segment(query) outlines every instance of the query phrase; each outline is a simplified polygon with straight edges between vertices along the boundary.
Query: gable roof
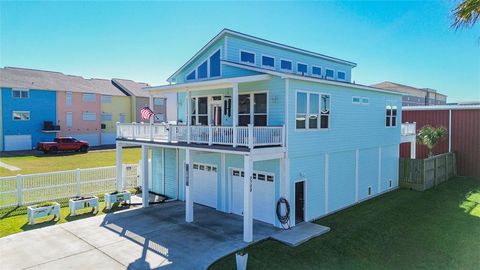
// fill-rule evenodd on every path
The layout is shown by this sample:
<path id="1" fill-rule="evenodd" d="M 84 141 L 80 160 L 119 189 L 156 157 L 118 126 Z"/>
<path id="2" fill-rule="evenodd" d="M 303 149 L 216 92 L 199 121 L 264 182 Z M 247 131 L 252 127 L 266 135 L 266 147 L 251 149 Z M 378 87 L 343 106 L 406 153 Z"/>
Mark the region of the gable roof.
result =
<path id="1" fill-rule="evenodd" d="M 246 34 L 240 32 L 225 28 L 213 38 L 205 45 L 192 57 L 173 74 L 166 81 L 171 82 L 173 77 L 177 76 L 180 71 L 191 63 L 195 59 L 214 43 L 225 35 L 229 34 L 230 35 L 241 37 L 246 39 L 255 41 L 263 43 L 280 48 L 289 50 L 313 56 L 322 58 L 328 60 L 337 62 L 355 67 L 357 64 L 353 62 L 329 56 L 306 50 L 287 45 L 272 41 L 250 35 Z"/>
<path id="2" fill-rule="evenodd" d="M 60 72 L 22 68 L 12 67 L 0 68 L 0 87 L 20 88 L 42 90 L 63 91 L 67 91 L 87 93 L 95 93 L 104 95 L 125 96 L 125 94 L 114 86 L 110 80 L 104 79 L 86 79 L 80 76 L 70 75 L 66 75 Z"/>
<path id="3" fill-rule="evenodd" d="M 393 90 L 413 95 L 417 95 L 421 94 L 423 97 L 426 93 L 427 92 L 434 93 L 437 95 L 446 97 L 448 96 L 437 92 L 438 91 L 430 88 L 419 88 L 402 84 L 388 81 L 383 82 L 371 85 L 373 87 L 390 90 Z"/>
<path id="4" fill-rule="evenodd" d="M 112 83 L 116 86 L 122 91 L 128 95 L 136 96 L 141 97 L 147 97 L 149 96 L 147 91 L 143 90 L 143 88 L 151 86 L 149 84 L 141 82 L 136 82 L 131 80 L 123 79 L 118 79 L 114 78 L 113 80 L 112 78 Z"/>

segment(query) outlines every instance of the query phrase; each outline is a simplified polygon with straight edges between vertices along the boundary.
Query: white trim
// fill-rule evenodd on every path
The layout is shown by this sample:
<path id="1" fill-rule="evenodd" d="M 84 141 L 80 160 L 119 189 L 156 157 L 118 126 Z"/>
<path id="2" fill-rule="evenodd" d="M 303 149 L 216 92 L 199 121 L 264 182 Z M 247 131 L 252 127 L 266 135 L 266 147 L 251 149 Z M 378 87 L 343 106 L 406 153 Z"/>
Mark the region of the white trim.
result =
<path id="1" fill-rule="evenodd" d="M 325 214 L 328 214 L 328 202 L 329 198 L 328 197 L 329 193 L 328 186 L 329 178 L 328 180 L 329 170 L 329 157 L 328 153 L 325 153 L 324 168 L 325 169 L 324 174 L 325 188 L 324 192 L 325 192 L 324 200 L 325 199 L 324 203 L 325 205 Z"/>
<path id="2" fill-rule="evenodd" d="M 359 89 L 378 92 L 391 94 L 396 95 L 403 96 L 406 94 L 398 92 L 387 90 L 363 85 L 355 84 L 348 82 L 330 80 L 312 77 L 307 76 L 303 76 L 292 73 L 285 73 L 280 71 L 276 71 L 240 64 L 227 61 L 222 61 L 223 64 L 231 66 L 259 72 L 276 76 L 283 78 L 288 78 L 301 80 L 306 81 L 322 83 L 327 85 L 331 85 L 342 86 L 355 89 Z"/>
<path id="3" fill-rule="evenodd" d="M 336 80 L 335 73 L 336 75 L 336 70 L 331 68 L 325 68 L 325 77 L 323 78 L 327 79 L 331 79 Z M 333 77 L 331 77 L 327 76 L 327 71 L 330 71 L 328 70 L 333 71 Z"/>
<path id="4" fill-rule="evenodd" d="M 449 110 L 448 131 L 448 148 L 450 153 L 452 148 L 451 146 L 452 138 L 452 127 L 451 129 L 452 123 L 452 110 Z M 416 142 L 412 142 L 413 145 Z"/>
<path id="5" fill-rule="evenodd" d="M 250 95 L 250 114 L 249 112 L 250 118 L 250 122 L 253 126 L 254 124 L 254 115 L 255 117 L 254 107 L 255 103 L 254 102 L 254 95 L 256 94 L 260 94 L 265 93 L 266 95 L 266 113 L 257 113 L 257 115 L 261 115 L 265 114 L 266 116 L 266 126 L 268 126 L 269 122 L 269 96 L 269 91 L 267 90 L 261 90 L 255 91 L 251 90 L 253 91 L 240 92 L 239 91 L 238 96 L 243 95 Z M 248 115 L 246 114 L 241 114 L 237 112 L 237 117 L 241 115 Z M 237 118 L 237 126 L 239 126 L 239 122 Z M 234 117 L 236 116 L 231 116 Z"/>
<path id="6" fill-rule="evenodd" d="M 337 74 L 336 79 L 340 81 L 347 81 L 347 76 L 346 78 L 347 72 L 343 70 L 337 70 L 336 72 Z M 344 75 L 344 79 L 340 79 L 338 75 L 339 72 L 342 72 Z"/>
<path id="7" fill-rule="evenodd" d="M 26 99 L 30 98 L 30 90 L 28 89 L 16 88 L 12 88 L 11 95 L 12 93 L 12 99 Z M 14 97 L 14 93 L 15 91 L 18 92 L 20 92 L 20 97 Z M 22 92 L 27 92 L 27 97 L 22 97 Z"/>
<path id="8" fill-rule="evenodd" d="M 356 152 L 355 170 L 355 201 L 358 202 L 359 198 L 359 150 L 357 147 Z"/>
<path id="9" fill-rule="evenodd" d="M 309 75 L 308 71 L 309 67 L 310 66 L 306 63 L 300 62 L 296 62 L 296 68 L 295 73 L 300 75 L 305 76 L 305 75 Z M 306 67 L 306 72 L 302 74 L 302 72 L 299 72 L 298 69 L 298 65 L 305 65 Z"/>
<path id="10" fill-rule="evenodd" d="M 303 186 L 304 204 L 303 206 L 304 210 L 303 217 L 303 221 L 306 222 L 308 221 L 308 217 L 307 213 L 308 209 L 307 204 L 308 200 L 307 199 L 308 194 L 307 189 L 307 178 L 301 178 L 294 181 L 294 190 L 295 188 L 294 196 L 295 208 L 296 210 L 296 188 L 295 190 L 296 183 L 297 183 L 303 182 Z M 295 213 L 295 219 L 297 214 L 298 213 Z M 294 220 L 295 225 L 296 224 L 296 220 Z"/>
<path id="11" fill-rule="evenodd" d="M 432 105 L 428 106 L 405 106 L 401 109 L 404 111 L 414 111 L 433 110 L 473 110 L 477 109 L 480 110 L 480 105 Z"/>
<path id="12" fill-rule="evenodd" d="M 239 63 L 245 64 L 247 65 L 256 66 L 256 54 L 255 52 L 242 49 L 240 49 L 239 52 Z M 244 61 L 242 61 L 241 56 L 242 52 L 249 53 L 249 54 L 253 54 L 253 58 L 254 62 L 252 63 Z"/>
<path id="13" fill-rule="evenodd" d="M 223 36 L 228 37 L 224 34 L 229 34 L 233 36 L 242 37 L 246 39 L 251 40 L 270 45 L 284 49 L 301 53 L 309 55 L 323 59 L 328 60 L 347 65 L 354 67 L 358 65 L 352 62 L 332 57 L 296 48 L 259 38 L 233 31 L 228 29 L 224 29 L 213 38 L 205 45 L 191 58 L 183 65 L 173 74 L 166 81 L 171 82 L 173 77 L 177 76 L 180 71 L 182 71 L 184 67 L 186 67 L 213 44 Z"/>
<path id="14" fill-rule="evenodd" d="M 226 205 L 226 195 L 227 190 L 226 189 L 226 179 L 225 174 L 226 176 L 226 170 L 225 153 L 221 153 L 221 183 L 222 191 L 220 192 L 221 194 L 221 209 L 225 212 L 227 212 Z"/>
<path id="15" fill-rule="evenodd" d="M 283 58 L 280 58 L 279 61 L 279 70 L 288 72 L 293 73 L 294 63 L 292 60 Z M 286 69 L 282 68 L 281 62 L 283 61 L 290 62 L 291 64 L 291 69 Z"/>
<path id="16" fill-rule="evenodd" d="M 361 104 L 361 97 L 359 96 L 352 96 L 352 104 L 358 104 L 356 105 Z M 358 99 L 358 102 L 354 101 L 354 99 Z"/>
<path id="17" fill-rule="evenodd" d="M 382 162 L 382 148 L 383 147 L 379 146 L 378 151 L 378 193 L 382 192 L 381 191 L 381 178 Z"/>
<path id="18" fill-rule="evenodd" d="M 295 115 L 295 132 L 316 131 L 325 131 L 330 130 L 331 120 L 331 110 L 332 112 L 331 103 L 331 94 L 329 93 L 318 92 L 306 90 L 296 89 L 295 92 L 295 107 L 294 111 Z M 307 94 L 306 109 L 306 117 L 305 128 L 297 128 L 296 124 L 297 110 L 297 96 L 299 92 Z M 309 111 L 310 107 L 310 95 L 313 94 L 317 94 L 319 97 L 319 105 L 318 109 L 319 109 L 317 122 L 319 127 L 315 128 L 309 128 L 309 124 L 308 124 L 310 113 Z M 328 128 L 321 128 L 321 117 L 322 113 L 321 109 L 322 99 L 321 101 L 322 95 L 330 96 L 329 97 L 329 105 L 328 124 Z"/>
<path id="19" fill-rule="evenodd" d="M 276 58 L 274 56 L 266 54 L 261 54 L 260 61 L 260 63 L 261 67 L 274 70 L 276 69 Z M 263 62 L 263 57 L 273 58 L 273 68 L 272 66 L 264 65 Z"/>
<path id="20" fill-rule="evenodd" d="M 224 39 L 224 58 L 227 59 L 228 59 L 228 36 L 225 36 Z"/>
<path id="21" fill-rule="evenodd" d="M 289 125 L 289 78 L 285 78 L 284 81 L 285 79 L 285 110 L 284 114 L 285 134 L 284 132 L 285 140 L 285 148 L 288 148 L 288 143 Z"/>
<path id="22" fill-rule="evenodd" d="M 316 65 L 311 65 L 311 76 L 321 78 L 323 78 L 323 74 L 322 76 L 323 70 L 324 70 L 322 66 Z M 314 66 L 315 68 L 319 68 L 320 70 L 320 74 L 314 74 L 313 71 Z"/>

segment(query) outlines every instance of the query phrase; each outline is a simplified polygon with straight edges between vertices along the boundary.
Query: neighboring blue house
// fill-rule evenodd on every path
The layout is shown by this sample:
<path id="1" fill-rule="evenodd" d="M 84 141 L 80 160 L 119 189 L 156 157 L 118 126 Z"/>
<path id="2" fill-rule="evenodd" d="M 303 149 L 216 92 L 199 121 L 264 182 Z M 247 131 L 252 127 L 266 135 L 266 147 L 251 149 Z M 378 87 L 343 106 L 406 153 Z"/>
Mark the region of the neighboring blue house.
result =
<path id="1" fill-rule="evenodd" d="M 0 146 L 0 151 L 6 151 L 30 149 L 34 148 L 37 142 L 44 141 L 52 141 L 55 137 L 55 131 L 45 129 L 44 121 L 49 121 L 53 124 L 56 123 L 56 91 L 16 88 L 1 88 L 1 112 L 2 122 L 0 131 L 2 135 Z"/>
<path id="2" fill-rule="evenodd" d="M 351 83 L 351 71 L 355 63 L 300 49 L 225 29 L 215 37 L 168 79 L 171 84 L 144 89 L 153 96 L 168 92 L 178 92 L 178 125 L 166 126 L 145 124 L 120 124 L 117 131 L 117 169 L 119 180 L 121 179 L 122 146 L 141 145 L 143 161 L 147 159 L 151 150 L 151 167 L 144 161 L 143 175 L 151 174 L 150 191 L 186 202 L 186 221 L 190 222 L 194 220 L 193 203 L 205 205 L 221 211 L 244 216 L 244 241 L 252 242 L 253 218 L 280 227 L 276 211 L 277 201 L 283 196 L 291 205 L 290 224 L 314 220 L 398 187 L 399 145 L 401 141 L 401 94 Z"/>

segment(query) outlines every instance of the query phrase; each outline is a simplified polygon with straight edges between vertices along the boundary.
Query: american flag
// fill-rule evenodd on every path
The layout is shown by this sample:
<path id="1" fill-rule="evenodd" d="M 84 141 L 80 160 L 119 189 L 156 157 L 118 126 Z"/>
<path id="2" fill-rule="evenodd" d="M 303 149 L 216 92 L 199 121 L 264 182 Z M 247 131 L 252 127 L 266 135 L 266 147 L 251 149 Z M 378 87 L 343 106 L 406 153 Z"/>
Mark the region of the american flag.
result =
<path id="1" fill-rule="evenodd" d="M 146 107 L 142 108 L 140 112 L 142 117 L 142 119 L 149 119 L 155 115 L 155 114 L 150 108 Z"/>

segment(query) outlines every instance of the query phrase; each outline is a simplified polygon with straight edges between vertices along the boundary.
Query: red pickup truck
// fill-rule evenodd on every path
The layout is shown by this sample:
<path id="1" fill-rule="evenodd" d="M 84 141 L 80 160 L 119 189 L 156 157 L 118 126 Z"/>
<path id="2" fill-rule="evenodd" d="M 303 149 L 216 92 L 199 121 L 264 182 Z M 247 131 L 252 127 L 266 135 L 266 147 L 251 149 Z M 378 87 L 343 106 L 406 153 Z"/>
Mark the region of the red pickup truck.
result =
<path id="1" fill-rule="evenodd" d="M 54 139 L 54 142 L 41 142 L 37 143 L 36 150 L 42 151 L 45 153 L 56 153 L 60 151 L 74 151 L 87 152 L 89 147 L 88 142 L 78 140 L 72 137 L 59 137 Z"/>

